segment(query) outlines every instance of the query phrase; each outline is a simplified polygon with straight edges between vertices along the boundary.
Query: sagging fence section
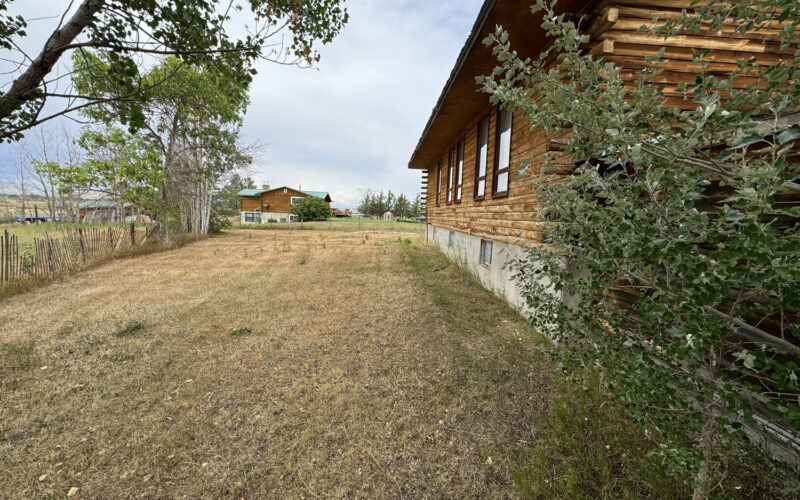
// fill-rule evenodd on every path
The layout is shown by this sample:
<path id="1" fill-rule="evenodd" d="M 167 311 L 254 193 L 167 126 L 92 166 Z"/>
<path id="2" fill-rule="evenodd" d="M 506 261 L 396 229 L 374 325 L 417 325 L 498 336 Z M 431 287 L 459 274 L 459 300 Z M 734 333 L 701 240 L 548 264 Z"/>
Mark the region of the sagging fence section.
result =
<path id="1" fill-rule="evenodd" d="M 132 222 L 129 228 L 115 227 L 104 228 L 84 227 L 61 231 L 59 236 L 54 238 L 45 232 L 42 237 L 33 239 L 32 252 L 21 252 L 19 237 L 10 233 L 6 229 L 0 237 L 0 285 L 16 279 L 44 277 L 79 268 L 93 261 L 105 259 L 141 246 L 160 242 L 161 238 L 158 226 L 148 226 L 137 228 Z"/>

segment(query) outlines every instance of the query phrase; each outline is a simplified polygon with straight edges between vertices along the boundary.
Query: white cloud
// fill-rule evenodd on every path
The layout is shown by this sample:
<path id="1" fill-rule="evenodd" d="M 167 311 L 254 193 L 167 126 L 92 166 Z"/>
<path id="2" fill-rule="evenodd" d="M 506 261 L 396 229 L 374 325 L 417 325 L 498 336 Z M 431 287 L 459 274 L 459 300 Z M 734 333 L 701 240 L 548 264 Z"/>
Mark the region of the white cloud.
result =
<path id="1" fill-rule="evenodd" d="M 480 8 L 482 1 L 401 1 L 355 0 L 347 3 L 351 20 L 337 39 L 321 49 L 322 59 L 317 70 L 305 70 L 262 63 L 251 90 L 251 104 L 243 127 L 246 138 L 267 144 L 263 161 L 253 172 L 259 184 L 269 181 L 270 185 L 301 185 L 306 189 L 330 190 L 337 206 L 354 206 L 366 189 L 390 189 L 412 195 L 419 191 L 421 177 L 418 171 L 408 171 L 407 162 Z"/>

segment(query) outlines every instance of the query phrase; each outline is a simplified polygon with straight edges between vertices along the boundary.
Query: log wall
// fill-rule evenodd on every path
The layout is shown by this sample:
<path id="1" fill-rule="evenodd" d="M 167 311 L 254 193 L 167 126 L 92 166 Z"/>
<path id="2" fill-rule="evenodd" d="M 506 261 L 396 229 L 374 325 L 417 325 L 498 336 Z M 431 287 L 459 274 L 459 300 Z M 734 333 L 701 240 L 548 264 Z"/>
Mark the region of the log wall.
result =
<path id="1" fill-rule="evenodd" d="M 448 125 L 459 130 L 459 138 L 439 155 L 439 159 L 423 171 L 423 186 L 427 209 L 427 221 L 434 225 L 509 243 L 526 244 L 540 240 L 542 225 L 537 214 L 537 187 L 535 175 L 519 179 L 519 172 L 524 158 L 531 157 L 530 174 L 540 173 L 546 151 L 558 151 L 558 138 L 548 137 L 541 131 L 532 131 L 519 112 L 515 113 L 512 128 L 511 151 L 511 172 L 508 196 L 494 197 L 492 193 L 497 116 L 495 108 L 489 108 L 487 95 L 487 106 L 468 123 L 452 123 Z M 666 40 L 662 37 L 636 32 L 640 26 L 650 22 L 656 15 L 661 19 L 679 16 L 682 9 L 691 8 L 691 0 L 619 0 L 599 3 L 591 15 L 585 18 L 581 26 L 592 37 L 587 49 L 595 56 L 602 56 L 623 68 L 622 76 L 632 84 L 637 71 L 648 66 L 644 58 L 664 47 L 666 61 L 660 83 L 666 84 L 667 105 L 692 108 L 697 105 L 682 100 L 675 91 L 678 84 L 693 82 L 700 66 L 692 63 L 692 56 L 701 54 L 707 49 L 713 49 L 707 74 L 727 76 L 736 66 L 736 59 L 755 57 L 760 65 L 768 66 L 791 58 L 790 54 L 782 53 L 779 46 L 778 26 L 756 32 L 746 38 L 734 32 L 731 26 L 724 27 L 722 32 L 679 35 Z M 473 199 L 477 147 L 477 124 L 488 115 L 490 120 L 486 197 L 483 201 Z M 462 203 L 446 203 L 446 193 L 448 156 L 461 138 L 465 141 Z M 442 166 L 442 183 L 439 203 L 436 202 L 438 162 Z"/>
<path id="2" fill-rule="evenodd" d="M 259 197 L 240 197 L 240 211 L 257 212 L 290 213 L 290 202 L 292 197 L 307 197 L 307 194 L 286 187 L 286 193 L 282 188 L 262 193 Z M 267 209 L 262 205 L 268 204 Z"/>

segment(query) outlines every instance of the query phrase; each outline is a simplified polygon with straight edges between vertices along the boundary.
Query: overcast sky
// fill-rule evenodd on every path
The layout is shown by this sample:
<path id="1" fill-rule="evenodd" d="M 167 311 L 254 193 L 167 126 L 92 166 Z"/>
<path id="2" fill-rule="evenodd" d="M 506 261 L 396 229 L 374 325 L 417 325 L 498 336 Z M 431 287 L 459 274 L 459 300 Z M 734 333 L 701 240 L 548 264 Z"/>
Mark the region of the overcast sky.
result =
<path id="1" fill-rule="evenodd" d="M 314 71 L 261 62 L 251 89 L 251 103 L 244 122 L 243 133 L 245 141 L 262 143 L 262 156 L 250 173 L 259 185 L 302 187 L 306 190 L 330 191 L 335 206 L 354 207 L 367 189 L 391 190 L 413 196 L 420 190 L 421 173 L 407 170 L 408 160 L 482 4 L 482 0 L 347 0 L 350 20 L 340 35 L 331 44 L 319 47 L 322 58 Z M 18 0 L 14 9 L 32 17 L 44 12 L 62 11 L 68 0 Z M 35 35 L 47 33 L 48 24 L 56 21 L 44 19 L 31 24 L 29 44 L 41 46 Z M 14 150 L 4 145 L 0 150 L 6 169 Z"/>

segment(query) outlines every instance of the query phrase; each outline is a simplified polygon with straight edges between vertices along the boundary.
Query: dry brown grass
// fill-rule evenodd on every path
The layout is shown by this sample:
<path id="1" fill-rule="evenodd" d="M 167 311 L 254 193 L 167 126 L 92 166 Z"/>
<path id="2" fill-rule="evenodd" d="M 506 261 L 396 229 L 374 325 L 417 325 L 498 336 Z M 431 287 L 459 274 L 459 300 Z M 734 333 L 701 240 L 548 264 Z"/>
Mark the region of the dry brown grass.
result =
<path id="1" fill-rule="evenodd" d="M 64 497 L 71 488 L 78 488 L 77 497 L 116 498 L 137 496 L 206 498 L 391 497 L 516 497 L 511 473 L 536 436 L 531 430 L 545 415 L 549 399 L 551 369 L 531 341 L 532 332 L 505 304 L 484 291 L 415 235 L 270 231 L 238 231 L 168 252 L 117 261 L 0 302 L 0 342 L 5 346 L 0 366 L 0 492 L 11 497 Z"/>

